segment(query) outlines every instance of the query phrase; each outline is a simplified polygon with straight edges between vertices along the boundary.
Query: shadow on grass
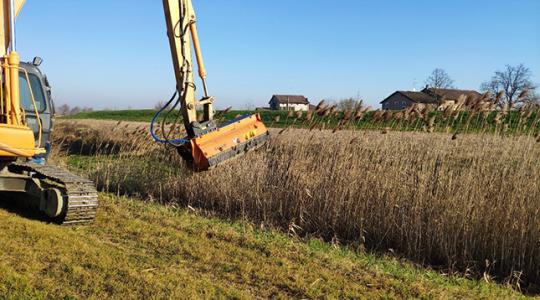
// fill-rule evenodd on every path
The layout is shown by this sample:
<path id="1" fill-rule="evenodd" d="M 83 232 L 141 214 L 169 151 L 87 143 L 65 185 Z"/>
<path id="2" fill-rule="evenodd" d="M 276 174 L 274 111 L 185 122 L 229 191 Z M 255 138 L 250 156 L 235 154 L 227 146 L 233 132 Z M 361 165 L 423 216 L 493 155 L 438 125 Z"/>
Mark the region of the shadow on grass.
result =
<path id="1" fill-rule="evenodd" d="M 26 219 L 39 221 L 44 222 L 51 223 L 51 221 L 44 215 L 40 212 L 37 203 L 37 199 L 30 198 L 25 197 L 25 194 L 19 193 L 10 193 L 4 192 L 0 194 L 0 209 L 17 215 L 21 217 Z"/>

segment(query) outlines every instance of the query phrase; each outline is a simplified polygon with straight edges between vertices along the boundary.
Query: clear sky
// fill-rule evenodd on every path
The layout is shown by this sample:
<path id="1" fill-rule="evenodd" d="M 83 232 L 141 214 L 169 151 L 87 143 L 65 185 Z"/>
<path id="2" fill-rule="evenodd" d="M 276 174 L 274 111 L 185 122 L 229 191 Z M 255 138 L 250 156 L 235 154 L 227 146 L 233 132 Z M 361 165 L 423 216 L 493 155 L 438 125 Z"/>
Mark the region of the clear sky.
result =
<path id="1" fill-rule="evenodd" d="M 304 94 L 314 103 L 322 99 L 337 99 L 359 95 L 372 105 L 376 104 L 395 90 L 410 90 L 422 87 L 430 72 L 437 67 L 445 69 L 459 88 L 476 89 L 503 65 L 523 63 L 532 70 L 534 83 L 540 83 L 540 0 L 393 0 L 193 0 L 198 16 L 200 34 L 209 76 L 209 88 L 222 108 L 229 106 L 241 108 L 247 105 L 265 106 L 272 94 Z M 37 55 L 44 58 L 42 69 L 48 74 L 57 103 L 102 108 L 134 108 L 153 107 L 158 101 L 168 99 L 174 90 L 175 84 L 161 0 L 28 0 L 17 23 L 18 49 L 23 59 L 28 60 Z"/>

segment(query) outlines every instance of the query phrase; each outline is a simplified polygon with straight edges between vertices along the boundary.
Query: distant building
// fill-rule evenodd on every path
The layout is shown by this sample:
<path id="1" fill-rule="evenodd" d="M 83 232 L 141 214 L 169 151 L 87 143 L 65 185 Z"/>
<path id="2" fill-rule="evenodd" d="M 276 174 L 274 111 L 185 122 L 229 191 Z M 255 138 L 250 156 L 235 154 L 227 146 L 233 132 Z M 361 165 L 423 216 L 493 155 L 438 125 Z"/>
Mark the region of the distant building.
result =
<path id="1" fill-rule="evenodd" d="M 426 87 L 422 92 L 427 94 L 437 99 L 438 102 L 447 101 L 456 102 L 462 95 L 466 97 L 475 98 L 473 99 L 479 98 L 483 95 L 477 91 L 471 90 L 449 89 L 442 89 L 430 88 Z"/>
<path id="2" fill-rule="evenodd" d="M 301 95 L 273 95 L 269 103 L 270 109 L 275 110 L 299 111 L 309 111 L 310 104 L 307 98 Z"/>
<path id="3" fill-rule="evenodd" d="M 402 110 L 408 108 L 416 103 L 431 104 L 436 104 L 436 99 L 429 95 L 422 92 L 404 91 L 397 91 L 391 95 L 381 102 L 383 110 Z"/>
<path id="4" fill-rule="evenodd" d="M 459 98 L 461 96 L 477 98 L 482 96 L 479 92 L 471 90 L 447 89 L 438 89 L 425 87 L 425 89 L 419 92 L 411 91 L 397 91 L 381 102 L 383 110 L 403 110 L 417 103 L 439 106 L 444 102 L 449 103 L 456 102 Z"/>

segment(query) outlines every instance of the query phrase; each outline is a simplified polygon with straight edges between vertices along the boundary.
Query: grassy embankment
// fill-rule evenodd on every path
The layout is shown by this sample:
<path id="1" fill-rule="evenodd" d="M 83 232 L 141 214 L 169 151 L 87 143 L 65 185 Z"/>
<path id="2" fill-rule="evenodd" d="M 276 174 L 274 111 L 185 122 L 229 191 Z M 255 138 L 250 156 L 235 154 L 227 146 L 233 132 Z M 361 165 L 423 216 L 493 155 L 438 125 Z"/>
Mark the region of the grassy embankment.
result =
<path id="1" fill-rule="evenodd" d="M 247 223 L 222 221 L 214 218 L 202 218 L 192 211 L 101 194 L 101 209 L 93 226 L 68 228 L 45 224 L 16 214 L 17 210 L 0 208 L 0 299 L 97 299 L 114 298 L 123 299 L 174 298 L 217 298 L 221 297 L 245 299 L 262 298 L 383 298 L 388 299 L 419 298 L 516 299 L 525 297 L 506 286 L 442 275 L 436 272 L 420 268 L 391 257 L 377 257 L 335 246 L 316 240 L 302 241 L 268 229 L 255 228 Z"/>

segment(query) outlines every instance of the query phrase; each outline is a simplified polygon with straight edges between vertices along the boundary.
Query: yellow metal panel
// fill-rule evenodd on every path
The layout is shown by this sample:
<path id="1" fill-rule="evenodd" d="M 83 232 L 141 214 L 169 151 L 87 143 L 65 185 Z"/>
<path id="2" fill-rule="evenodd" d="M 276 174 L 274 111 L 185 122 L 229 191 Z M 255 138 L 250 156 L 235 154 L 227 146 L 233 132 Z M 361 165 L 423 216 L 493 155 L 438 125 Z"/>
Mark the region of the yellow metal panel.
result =
<path id="1" fill-rule="evenodd" d="M 31 129 L 25 126 L 17 126 L 0 124 L 0 157 L 24 157 L 28 158 L 40 153 L 44 153 L 44 149 L 35 149 L 35 140 L 33 132 Z"/>

